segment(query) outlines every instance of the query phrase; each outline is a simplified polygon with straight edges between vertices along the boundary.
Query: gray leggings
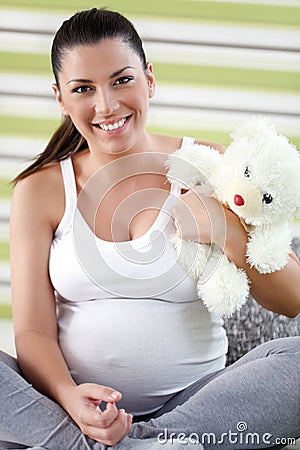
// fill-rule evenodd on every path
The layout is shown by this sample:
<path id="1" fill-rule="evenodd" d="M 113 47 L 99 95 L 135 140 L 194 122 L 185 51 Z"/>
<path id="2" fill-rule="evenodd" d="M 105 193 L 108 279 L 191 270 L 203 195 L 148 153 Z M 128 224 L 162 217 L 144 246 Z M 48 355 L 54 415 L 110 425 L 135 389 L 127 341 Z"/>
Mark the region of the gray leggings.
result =
<path id="1" fill-rule="evenodd" d="M 141 421 L 136 421 L 128 437 L 112 448 L 117 450 L 134 449 L 154 450 L 197 449 L 215 449 L 230 450 L 268 448 L 281 448 L 288 443 L 288 439 L 300 437 L 300 336 L 270 341 L 254 349 L 231 366 L 203 378 L 169 400 L 160 410 Z M 103 450 L 108 448 L 84 436 L 76 425 L 62 408 L 54 402 L 37 392 L 22 376 L 15 360 L 1 351 L 0 356 L 0 449 L 19 449 L 30 448 L 52 450 Z"/>

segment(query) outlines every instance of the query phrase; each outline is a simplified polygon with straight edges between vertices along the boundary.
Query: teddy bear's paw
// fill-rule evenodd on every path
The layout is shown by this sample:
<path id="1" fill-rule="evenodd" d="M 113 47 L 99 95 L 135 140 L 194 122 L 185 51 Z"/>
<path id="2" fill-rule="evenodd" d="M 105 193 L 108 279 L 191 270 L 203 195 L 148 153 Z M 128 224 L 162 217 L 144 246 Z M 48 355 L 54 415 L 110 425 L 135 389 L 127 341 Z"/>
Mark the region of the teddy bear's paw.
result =
<path id="1" fill-rule="evenodd" d="M 273 272 L 281 269 L 287 264 L 290 249 L 291 237 L 288 230 L 282 229 L 281 234 L 276 232 L 274 228 L 274 233 L 270 234 L 256 233 L 256 235 L 251 237 L 247 245 L 246 255 L 247 257 L 247 261 L 251 267 L 255 267 L 259 272 L 264 274 Z"/>
<path id="2" fill-rule="evenodd" d="M 272 255 L 270 255 L 270 259 L 265 258 L 264 261 L 258 261 L 253 258 L 252 258 L 251 255 L 247 256 L 247 263 L 252 267 L 256 268 L 256 270 L 262 274 L 266 274 L 274 272 L 278 270 L 280 270 L 287 264 L 288 260 L 288 255 L 286 255 L 286 257 L 280 261 L 273 259 L 272 260 Z"/>
<path id="3" fill-rule="evenodd" d="M 220 316 L 230 317 L 233 313 L 244 305 L 249 294 L 249 283 L 245 272 L 238 268 L 223 255 L 219 262 L 219 264 L 216 268 L 206 280 L 198 280 L 197 287 L 198 294 L 210 312 L 216 313 Z"/>
<path id="4" fill-rule="evenodd" d="M 204 244 L 200 244 L 193 241 L 183 240 L 175 234 L 169 237 L 169 239 L 173 245 L 176 255 L 176 257 L 185 270 L 192 275 L 196 279 L 200 277 L 208 260 L 210 252 L 210 246 Z"/>

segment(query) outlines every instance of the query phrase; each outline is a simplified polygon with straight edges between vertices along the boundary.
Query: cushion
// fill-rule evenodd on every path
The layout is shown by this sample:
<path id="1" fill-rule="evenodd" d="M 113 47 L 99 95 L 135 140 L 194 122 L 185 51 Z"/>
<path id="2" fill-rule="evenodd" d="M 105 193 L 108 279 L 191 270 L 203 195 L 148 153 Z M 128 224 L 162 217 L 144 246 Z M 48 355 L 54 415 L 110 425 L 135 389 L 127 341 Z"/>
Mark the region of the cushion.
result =
<path id="1" fill-rule="evenodd" d="M 227 364 L 231 364 L 253 348 L 267 341 L 277 338 L 293 336 L 300 336 L 300 314 L 295 318 L 291 319 L 283 315 L 272 312 L 262 307 L 250 296 L 245 305 L 238 311 L 234 313 L 232 317 L 224 319 L 224 325 L 228 335 L 229 347 L 227 359 Z M 292 248 L 299 258 L 300 256 L 300 238 L 293 238 Z"/>

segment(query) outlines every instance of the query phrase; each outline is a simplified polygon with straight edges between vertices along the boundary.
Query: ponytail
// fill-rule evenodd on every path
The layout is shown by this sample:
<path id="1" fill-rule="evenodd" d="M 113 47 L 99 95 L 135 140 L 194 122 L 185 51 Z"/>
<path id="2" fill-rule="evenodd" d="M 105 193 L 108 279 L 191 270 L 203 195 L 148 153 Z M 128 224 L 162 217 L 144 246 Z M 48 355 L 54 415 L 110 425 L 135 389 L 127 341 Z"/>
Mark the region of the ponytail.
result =
<path id="1" fill-rule="evenodd" d="M 33 163 L 19 174 L 12 182 L 14 185 L 19 181 L 39 170 L 40 168 L 49 163 L 63 160 L 78 152 L 87 148 L 87 142 L 77 130 L 69 117 L 70 116 L 65 116 L 63 122 L 53 135 L 44 151 L 41 153 Z"/>

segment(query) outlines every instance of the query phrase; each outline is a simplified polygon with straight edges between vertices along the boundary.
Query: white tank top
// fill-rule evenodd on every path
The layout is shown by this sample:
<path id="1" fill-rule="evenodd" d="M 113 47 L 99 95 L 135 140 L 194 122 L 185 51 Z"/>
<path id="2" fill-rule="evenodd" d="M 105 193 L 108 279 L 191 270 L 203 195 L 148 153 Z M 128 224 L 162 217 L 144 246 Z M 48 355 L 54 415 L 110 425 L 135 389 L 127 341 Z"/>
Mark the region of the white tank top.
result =
<path id="1" fill-rule="evenodd" d="M 152 226 L 144 235 L 131 241 L 119 242 L 107 242 L 95 236 L 77 208 L 77 196 L 75 178 L 71 158 L 60 162 L 65 190 L 65 212 L 54 236 L 50 251 L 49 270 L 57 301 L 59 344 L 72 376 L 77 383 L 91 382 L 112 387 L 122 392 L 123 398 L 117 405 L 136 415 L 152 412 L 158 409 L 175 394 L 200 378 L 224 367 L 227 348 L 227 340 L 222 319 L 208 312 L 197 294 L 195 280 L 183 270 L 168 239 L 175 229 L 171 211 L 181 191 L 177 184 L 172 184 L 171 191 Z M 182 142 L 187 143 L 187 137 Z"/>

